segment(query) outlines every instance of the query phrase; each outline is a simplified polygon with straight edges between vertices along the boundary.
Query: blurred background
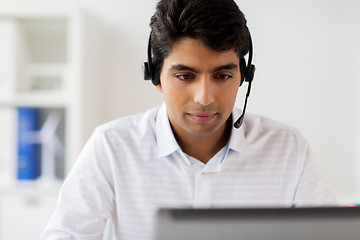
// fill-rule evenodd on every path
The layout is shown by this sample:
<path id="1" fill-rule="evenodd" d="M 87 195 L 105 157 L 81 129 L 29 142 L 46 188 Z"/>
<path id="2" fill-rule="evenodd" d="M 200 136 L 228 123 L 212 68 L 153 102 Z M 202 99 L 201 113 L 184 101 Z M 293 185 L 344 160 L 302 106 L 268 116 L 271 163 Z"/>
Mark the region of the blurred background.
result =
<path id="1" fill-rule="evenodd" d="M 149 20 L 155 9 L 156 0 L 64 0 L 60 1 L 42 0 L 0 0 L 0 240 L 37 239 L 55 206 L 58 189 L 84 143 L 97 125 L 119 117 L 137 113 L 162 104 L 162 95 L 148 82 L 142 79 L 141 65 L 147 59 L 147 44 L 149 32 Z M 245 14 L 253 38 L 254 52 L 253 62 L 257 68 L 248 107 L 248 112 L 264 115 L 298 128 L 308 140 L 330 180 L 341 204 L 354 204 L 360 202 L 360 151 L 359 147 L 360 87 L 360 2 L 355 0 L 237 0 L 239 7 Z M 21 178 L 18 155 L 20 112 L 19 107 L 35 110 L 39 125 L 25 130 L 34 133 L 31 144 L 41 145 L 41 173 Z M 242 107 L 246 88 L 244 84 L 239 91 L 237 106 Z M 54 144 L 45 148 L 45 142 Z"/>

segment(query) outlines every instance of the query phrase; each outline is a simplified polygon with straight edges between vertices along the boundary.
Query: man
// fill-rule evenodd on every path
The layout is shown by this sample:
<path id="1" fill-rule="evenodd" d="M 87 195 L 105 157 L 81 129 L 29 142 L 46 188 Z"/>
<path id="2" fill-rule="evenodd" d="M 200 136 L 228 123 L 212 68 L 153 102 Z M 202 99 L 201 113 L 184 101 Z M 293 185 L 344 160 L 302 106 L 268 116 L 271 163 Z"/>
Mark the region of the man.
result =
<path id="1" fill-rule="evenodd" d="M 116 239 L 124 240 L 141 239 L 151 239 L 156 212 L 159 208 L 170 207 L 214 208 L 219 207 L 291 207 L 329 205 L 335 204 L 333 193 L 321 172 L 307 143 L 297 130 L 262 117 L 247 114 L 240 128 L 232 127 L 242 112 L 234 107 L 238 87 L 252 74 L 253 68 L 245 65 L 244 57 L 251 49 L 251 40 L 244 16 L 232 0 L 161 0 L 150 22 L 151 32 L 149 62 L 145 65 L 147 78 L 151 78 L 156 87 L 164 96 L 165 104 L 142 114 L 119 119 L 98 127 L 84 148 L 62 187 L 57 208 L 41 239 L 101 239 L 107 222 L 112 223 Z"/>

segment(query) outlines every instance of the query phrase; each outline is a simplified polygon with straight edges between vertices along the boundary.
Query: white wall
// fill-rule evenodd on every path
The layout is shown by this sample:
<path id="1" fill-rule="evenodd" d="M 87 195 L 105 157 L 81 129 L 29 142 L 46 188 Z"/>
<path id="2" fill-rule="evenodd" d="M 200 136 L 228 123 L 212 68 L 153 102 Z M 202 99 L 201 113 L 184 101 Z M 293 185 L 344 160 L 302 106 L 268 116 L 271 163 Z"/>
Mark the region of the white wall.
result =
<path id="1" fill-rule="evenodd" d="M 360 2 L 348 0 L 342 1 L 309 0 L 295 1 L 275 0 L 267 1 L 257 0 L 255 1 L 238 1 L 240 5 L 244 2 L 244 7 L 253 36 L 255 53 L 254 61 L 257 66 L 256 81 L 254 83 L 249 110 L 286 122 L 299 128 L 310 142 L 332 181 L 341 201 L 359 201 L 359 197 L 356 193 L 358 180 L 357 175 L 359 169 L 359 137 L 358 122 L 360 109 L 358 96 L 359 90 L 360 71 L 358 67 L 360 63 L 360 17 L 358 13 L 360 9 Z"/>
<path id="2" fill-rule="evenodd" d="M 360 131 L 357 124 L 359 117 L 360 109 L 358 96 L 360 75 L 360 36 L 359 23 L 360 17 L 357 13 L 360 9 L 360 2 L 355 0 L 249 0 L 236 0 L 245 14 L 253 37 L 254 47 L 254 62 L 257 67 L 253 89 L 248 108 L 249 112 L 259 113 L 284 122 L 299 128 L 310 142 L 329 176 L 339 197 L 342 202 L 359 202 L 358 185 L 359 179 L 356 173 L 360 171 L 358 144 Z M 149 31 L 148 22 L 155 8 L 156 0 L 64 0 L 60 1 L 38 0 L 0 0 L 0 7 L 19 5 L 27 5 L 32 8 L 46 4 L 56 4 L 60 6 L 80 7 L 86 10 L 101 27 L 101 51 L 96 54 L 99 68 L 103 68 L 103 74 L 99 76 L 108 92 L 104 97 L 104 121 L 141 111 L 161 103 L 162 97 L 152 86 L 150 82 L 143 82 L 141 72 L 141 64 L 146 58 L 147 42 Z M 244 91 L 241 90 L 237 106 L 242 106 Z"/>

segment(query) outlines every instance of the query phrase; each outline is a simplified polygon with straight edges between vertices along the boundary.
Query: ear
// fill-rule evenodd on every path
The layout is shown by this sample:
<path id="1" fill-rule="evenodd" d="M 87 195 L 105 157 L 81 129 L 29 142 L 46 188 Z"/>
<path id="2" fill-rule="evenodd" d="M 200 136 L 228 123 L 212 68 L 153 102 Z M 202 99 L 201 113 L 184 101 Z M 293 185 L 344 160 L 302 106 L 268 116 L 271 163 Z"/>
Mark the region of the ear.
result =
<path id="1" fill-rule="evenodd" d="M 155 87 L 159 92 L 163 92 L 162 91 L 161 83 L 157 84 Z"/>

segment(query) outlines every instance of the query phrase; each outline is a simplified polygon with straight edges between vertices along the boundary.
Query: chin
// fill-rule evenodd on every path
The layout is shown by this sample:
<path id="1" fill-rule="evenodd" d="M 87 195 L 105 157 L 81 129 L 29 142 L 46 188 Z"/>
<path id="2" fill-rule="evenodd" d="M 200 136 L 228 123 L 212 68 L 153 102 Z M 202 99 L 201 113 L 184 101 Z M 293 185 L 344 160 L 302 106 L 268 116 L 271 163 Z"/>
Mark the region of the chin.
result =
<path id="1" fill-rule="evenodd" d="M 198 128 L 193 128 L 187 129 L 187 132 L 195 136 L 202 137 L 211 136 L 216 133 L 219 128 L 219 127 L 216 128 L 214 127 L 210 128 L 204 128 L 200 129 Z"/>

